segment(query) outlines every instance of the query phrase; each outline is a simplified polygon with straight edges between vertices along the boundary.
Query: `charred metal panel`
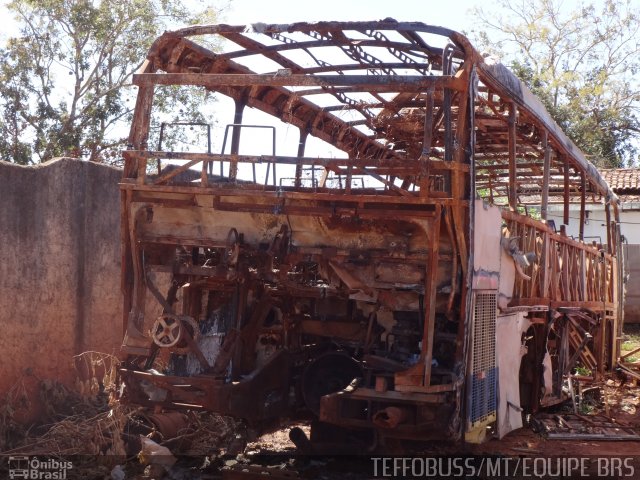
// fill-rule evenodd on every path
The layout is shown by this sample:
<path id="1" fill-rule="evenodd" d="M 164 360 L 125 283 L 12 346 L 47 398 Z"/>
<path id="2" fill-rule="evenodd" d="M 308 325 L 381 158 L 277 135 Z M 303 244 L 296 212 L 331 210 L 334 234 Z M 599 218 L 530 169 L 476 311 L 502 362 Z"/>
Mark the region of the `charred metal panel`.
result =
<path id="1" fill-rule="evenodd" d="M 496 326 L 496 360 L 498 371 L 498 397 L 497 416 L 498 438 L 502 438 L 511 431 L 522 427 L 522 410 L 520 396 L 520 373 L 522 357 L 527 353 L 527 348 L 523 343 L 523 337 L 532 322 L 519 312 L 509 315 L 501 315 L 497 317 Z"/>
<path id="2" fill-rule="evenodd" d="M 475 214 L 474 225 L 474 257 L 473 288 L 485 290 L 498 290 L 500 282 L 501 260 L 501 251 L 500 247 L 502 218 L 500 208 L 489 204 L 482 200 L 476 200 L 474 210 Z"/>

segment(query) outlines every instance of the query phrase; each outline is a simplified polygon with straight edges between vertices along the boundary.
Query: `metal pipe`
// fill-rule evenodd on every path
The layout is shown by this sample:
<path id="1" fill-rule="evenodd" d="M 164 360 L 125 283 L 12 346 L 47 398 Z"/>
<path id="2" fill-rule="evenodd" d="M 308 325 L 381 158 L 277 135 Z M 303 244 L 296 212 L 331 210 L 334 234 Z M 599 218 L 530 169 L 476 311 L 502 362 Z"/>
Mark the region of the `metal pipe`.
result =
<path id="1" fill-rule="evenodd" d="M 304 454 L 311 454 L 313 451 L 313 446 L 310 440 L 302 429 L 298 427 L 293 427 L 289 432 L 289 438 L 294 444 L 299 451 Z"/>
<path id="2" fill-rule="evenodd" d="M 410 418 L 410 413 L 407 409 L 396 407 L 388 407 L 375 413 L 372 419 L 373 424 L 380 428 L 393 429 L 399 425 L 406 422 Z"/>

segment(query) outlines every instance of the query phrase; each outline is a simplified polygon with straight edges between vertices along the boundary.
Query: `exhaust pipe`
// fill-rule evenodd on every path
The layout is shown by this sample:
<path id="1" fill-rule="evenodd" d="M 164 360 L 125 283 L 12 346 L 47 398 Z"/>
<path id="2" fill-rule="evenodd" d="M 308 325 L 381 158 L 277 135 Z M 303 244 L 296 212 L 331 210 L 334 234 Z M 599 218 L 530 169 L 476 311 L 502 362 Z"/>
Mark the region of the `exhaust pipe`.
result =
<path id="1" fill-rule="evenodd" d="M 395 407 L 388 407 L 375 413 L 372 419 L 374 425 L 381 428 L 390 429 L 394 429 L 399 425 L 406 422 L 410 417 L 410 412 L 406 409 Z"/>

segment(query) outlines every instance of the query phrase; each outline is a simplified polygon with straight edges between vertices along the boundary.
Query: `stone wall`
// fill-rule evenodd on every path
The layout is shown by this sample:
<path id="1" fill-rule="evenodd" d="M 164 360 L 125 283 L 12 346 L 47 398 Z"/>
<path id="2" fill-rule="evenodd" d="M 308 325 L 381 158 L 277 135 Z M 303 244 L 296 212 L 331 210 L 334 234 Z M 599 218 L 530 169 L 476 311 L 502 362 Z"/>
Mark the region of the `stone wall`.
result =
<path id="1" fill-rule="evenodd" d="M 73 159 L 56 159 L 40 165 L 25 167 L 0 161 L 0 323 L 2 330 L 0 337 L 0 402 L 13 385 L 25 384 L 33 405 L 29 412 L 23 412 L 24 419 L 33 417 L 39 408 L 37 400 L 37 387 L 40 379 L 54 379 L 70 385 L 75 378 L 73 356 L 88 350 L 117 354 L 122 336 L 120 274 L 120 231 L 118 182 L 121 177 L 120 169 Z"/>

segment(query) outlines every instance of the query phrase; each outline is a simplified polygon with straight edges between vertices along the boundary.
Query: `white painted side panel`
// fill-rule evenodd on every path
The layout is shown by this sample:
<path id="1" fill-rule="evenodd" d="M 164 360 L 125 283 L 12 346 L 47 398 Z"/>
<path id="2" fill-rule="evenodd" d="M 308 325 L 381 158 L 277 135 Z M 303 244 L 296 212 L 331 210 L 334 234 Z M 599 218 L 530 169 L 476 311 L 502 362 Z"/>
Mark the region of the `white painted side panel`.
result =
<path id="1" fill-rule="evenodd" d="M 527 313 L 520 312 L 497 317 L 496 326 L 496 350 L 498 370 L 498 416 L 497 423 L 498 437 L 502 438 L 512 431 L 523 427 L 521 411 L 511 405 L 520 406 L 520 399 L 519 376 L 521 360 L 526 353 L 526 347 L 522 345 L 522 334 L 530 327 L 530 321 L 525 317 Z"/>

